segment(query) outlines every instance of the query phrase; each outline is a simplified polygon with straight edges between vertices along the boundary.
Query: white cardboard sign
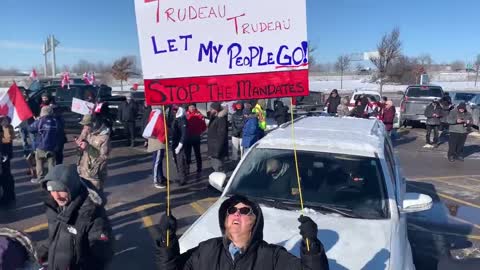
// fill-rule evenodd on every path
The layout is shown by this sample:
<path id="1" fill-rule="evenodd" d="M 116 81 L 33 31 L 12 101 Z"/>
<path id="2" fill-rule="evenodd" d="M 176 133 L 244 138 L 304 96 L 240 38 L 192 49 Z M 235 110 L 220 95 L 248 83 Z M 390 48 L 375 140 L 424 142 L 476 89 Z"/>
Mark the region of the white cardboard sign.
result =
<path id="1" fill-rule="evenodd" d="M 82 114 L 80 115 L 92 114 L 95 104 L 90 102 L 85 101 L 77 98 L 73 98 L 72 100 L 72 104 L 71 111 L 77 113 Z"/>
<path id="2" fill-rule="evenodd" d="M 223 75 L 244 74 L 305 69 L 308 69 L 308 51 L 306 17 L 306 0 L 135 0 L 135 6 L 138 34 L 144 79 L 178 78 Z"/>

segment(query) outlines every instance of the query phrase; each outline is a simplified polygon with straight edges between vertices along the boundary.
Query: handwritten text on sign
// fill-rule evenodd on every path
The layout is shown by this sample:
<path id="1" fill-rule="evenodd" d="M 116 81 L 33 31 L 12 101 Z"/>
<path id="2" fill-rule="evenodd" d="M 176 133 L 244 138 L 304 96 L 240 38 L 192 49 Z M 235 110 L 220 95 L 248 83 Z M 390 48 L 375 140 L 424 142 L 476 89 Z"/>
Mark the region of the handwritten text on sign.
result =
<path id="1" fill-rule="evenodd" d="M 308 70 L 299 70 L 297 71 L 291 71 L 275 72 L 255 74 L 233 75 L 206 77 L 165 79 L 155 80 L 145 80 L 145 87 L 146 99 L 148 104 L 180 104 L 192 102 L 205 102 L 219 100 L 237 100 L 267 98 L 291 96 L 301 96 L 308 95 Z"/>
<path id="2" fill-rule="evenodd" d="M 264 97 L 304 95 L 308 94 L 308 49 L 306 26 L 306 0 L 186 0 L 135 0 L 135 7 L 142 64 L 147 100 L 151 104 L 206 101 Z M 241 86 L 236 82 L 249 80 L 252 89 L 242 93 Z M 261 91 L 262 89 L 291 89 L 278 91 Z"/>

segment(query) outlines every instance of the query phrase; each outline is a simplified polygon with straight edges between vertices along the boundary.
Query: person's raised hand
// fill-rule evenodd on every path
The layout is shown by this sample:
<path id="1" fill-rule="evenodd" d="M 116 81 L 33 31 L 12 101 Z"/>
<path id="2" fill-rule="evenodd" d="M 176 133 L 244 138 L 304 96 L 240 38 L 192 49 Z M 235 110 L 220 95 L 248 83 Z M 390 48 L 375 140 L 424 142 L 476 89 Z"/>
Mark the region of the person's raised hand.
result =
<path id="1" fill-rule="evenodd" d="M 318 227 L 317 225 L 311 218 L 307 216 L 301 215 L 297 220 L 301 223 L 299 227 L 300 233 L 304 239 L 309 239 L 312 241 L 316 239 L 317 239 Z"/>

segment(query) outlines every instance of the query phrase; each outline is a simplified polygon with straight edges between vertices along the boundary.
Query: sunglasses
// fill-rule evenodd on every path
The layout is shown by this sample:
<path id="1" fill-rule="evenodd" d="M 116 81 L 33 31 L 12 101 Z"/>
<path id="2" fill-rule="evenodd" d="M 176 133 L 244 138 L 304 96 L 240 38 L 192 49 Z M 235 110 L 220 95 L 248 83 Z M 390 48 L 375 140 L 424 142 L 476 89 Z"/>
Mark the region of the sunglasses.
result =
<path id="1" fill-rule="evenodd" d="M 237 211 L 240 212 L 241 215 L 252 215 L 253 213 L 252 208 L 248 207 L 242 207 L 238 208 L 234 206 L 231 207 L 227 209 L 227 213 L 230 215 L 237 213 Z"/>

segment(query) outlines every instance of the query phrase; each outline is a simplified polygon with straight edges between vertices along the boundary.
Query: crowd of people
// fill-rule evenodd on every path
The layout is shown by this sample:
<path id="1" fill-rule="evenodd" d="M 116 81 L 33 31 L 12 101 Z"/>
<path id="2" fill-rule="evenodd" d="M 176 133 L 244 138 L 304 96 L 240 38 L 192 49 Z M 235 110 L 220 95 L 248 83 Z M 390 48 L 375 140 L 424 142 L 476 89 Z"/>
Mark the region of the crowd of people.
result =
<path id="1" fill-rule="evenodd" d="M 50 95 L 43 95 L 39 115 L 22 123 L 19 127 L 22 140 L 24 157 L 28 165 L 27 172 L 46 194 L 45 206 L 48 223 L 48 238 L 45 244 L 37 248 L 35 253 L 28 255 L 31 248 L 25 247 L 24 263 L 34 258 L 36 262 L 42 264 L 48 262 L 48 269 L 105 269 L 113 257 L 113 241 L 112 228 L 105 210 L 106 199 L 104 188 L 108 173 L 107 164 L 111 150 L 112 118 L 108 107 L 98 103 L 93 113 L 84 115 L 80 123 L 82 130 L 74 140 L 77 150 L 77 163 L 70 165 L 63 165 L 64 145 L 67 141 L 63 116 Z M 217 102 L 211 103 L 206 117 L 197 109 L 196 104 L 171 105 L 167 107 L 138 105 L 129 94 L 119 107 L 117 119 L 124 127 L 128 146 L 135 146 L 136 135 L 135 124 L 141 109 L 144 145 L 152 155 L 153 162 L 152 175 L 154 188 L 165 189 L 167 180 L 163 171 L 167 148 L 177 171 L 176 183 L 181 186 L 190 179 L 193 148 L 197 177 L 203 171 L 203 162 L 200 148 L 203 135 L 207 137 L 207 153 L 214 172 L 224 172 L 226 158 L 238 162 L 249 148 L 264 136 L 267 125 L 266 100 L 233 102 L 230 122 L 228 115 L 230 109 Z M 252 269 L 280 269 L 273 266 L 282 264 L 283 269 L 329 269 L 322 243 L 316 237 L 317 225 L 307 217 L 300 217 L 300 234 L 311 242 L 302 241 L 301 260 L 277 246 L 268 244 L 262 239 L 263 219 L 260 207 L 246 197 L 234 196 L 222 204 L 218 215 L 223 237 L 212 239 L 183 254 L 179 253 L 176 233 L 176 219 L 170 214 L 161 219 L 160 226 L 162 233 L 156 244 L 159 269 L 204 269 L 198 266 L 214 257 L 218 259 L 218 266 L 244 258 L 241 264 L 251 265 L 251 258 L 261 256 Z M 454 108 L 446 99 L 433 101 L 425 110 L 427 121 L 427 144 L 436 147 L 439 142 L 439 129 L 449 127 L 449 160 L 463 160 L 462 151 L 472 120 L 463 103 Z M 337 90 L 333 90 L 326 101 L 327 114 L 338 117 L 376 118 L 383 122 L 388 133 L 392 134 L 395 112 L 393 102 L 385 97 L 377 102 L 367 95 L 358 97 L 353 108 L 349 108 L 349 97 L 340 97 Z M 14 180 L 11 171 L 11 162 L 13 151 L 14 130 L 7 116 L 0 116 L 1 147 L 0 156 L 1 194 L 0 206 L 10 205 L 15 202 Z M 280 101 L 275 101 L 273 115 L 277 125 L 281 125 L 289 120 L 289 108 Z M 274 161 L 268 164 L 270 170 L 277 171 L 281 165 Z M 11 243 L 17 241 L 4 236 L 0 233 L 0 242 Z M 232 222 L 245 224 L 240 230 L 233 229 Z M 172 236 L 171 245 L 167 246 L 165 238 L 168 232 Z M 20 259 L 7 262 L 20 268 Z M 229 129 L 231 125 L 231 156 L 229 149 Z M 0 255 L 6 249 L 4 244 L 0 249 Z"/>

